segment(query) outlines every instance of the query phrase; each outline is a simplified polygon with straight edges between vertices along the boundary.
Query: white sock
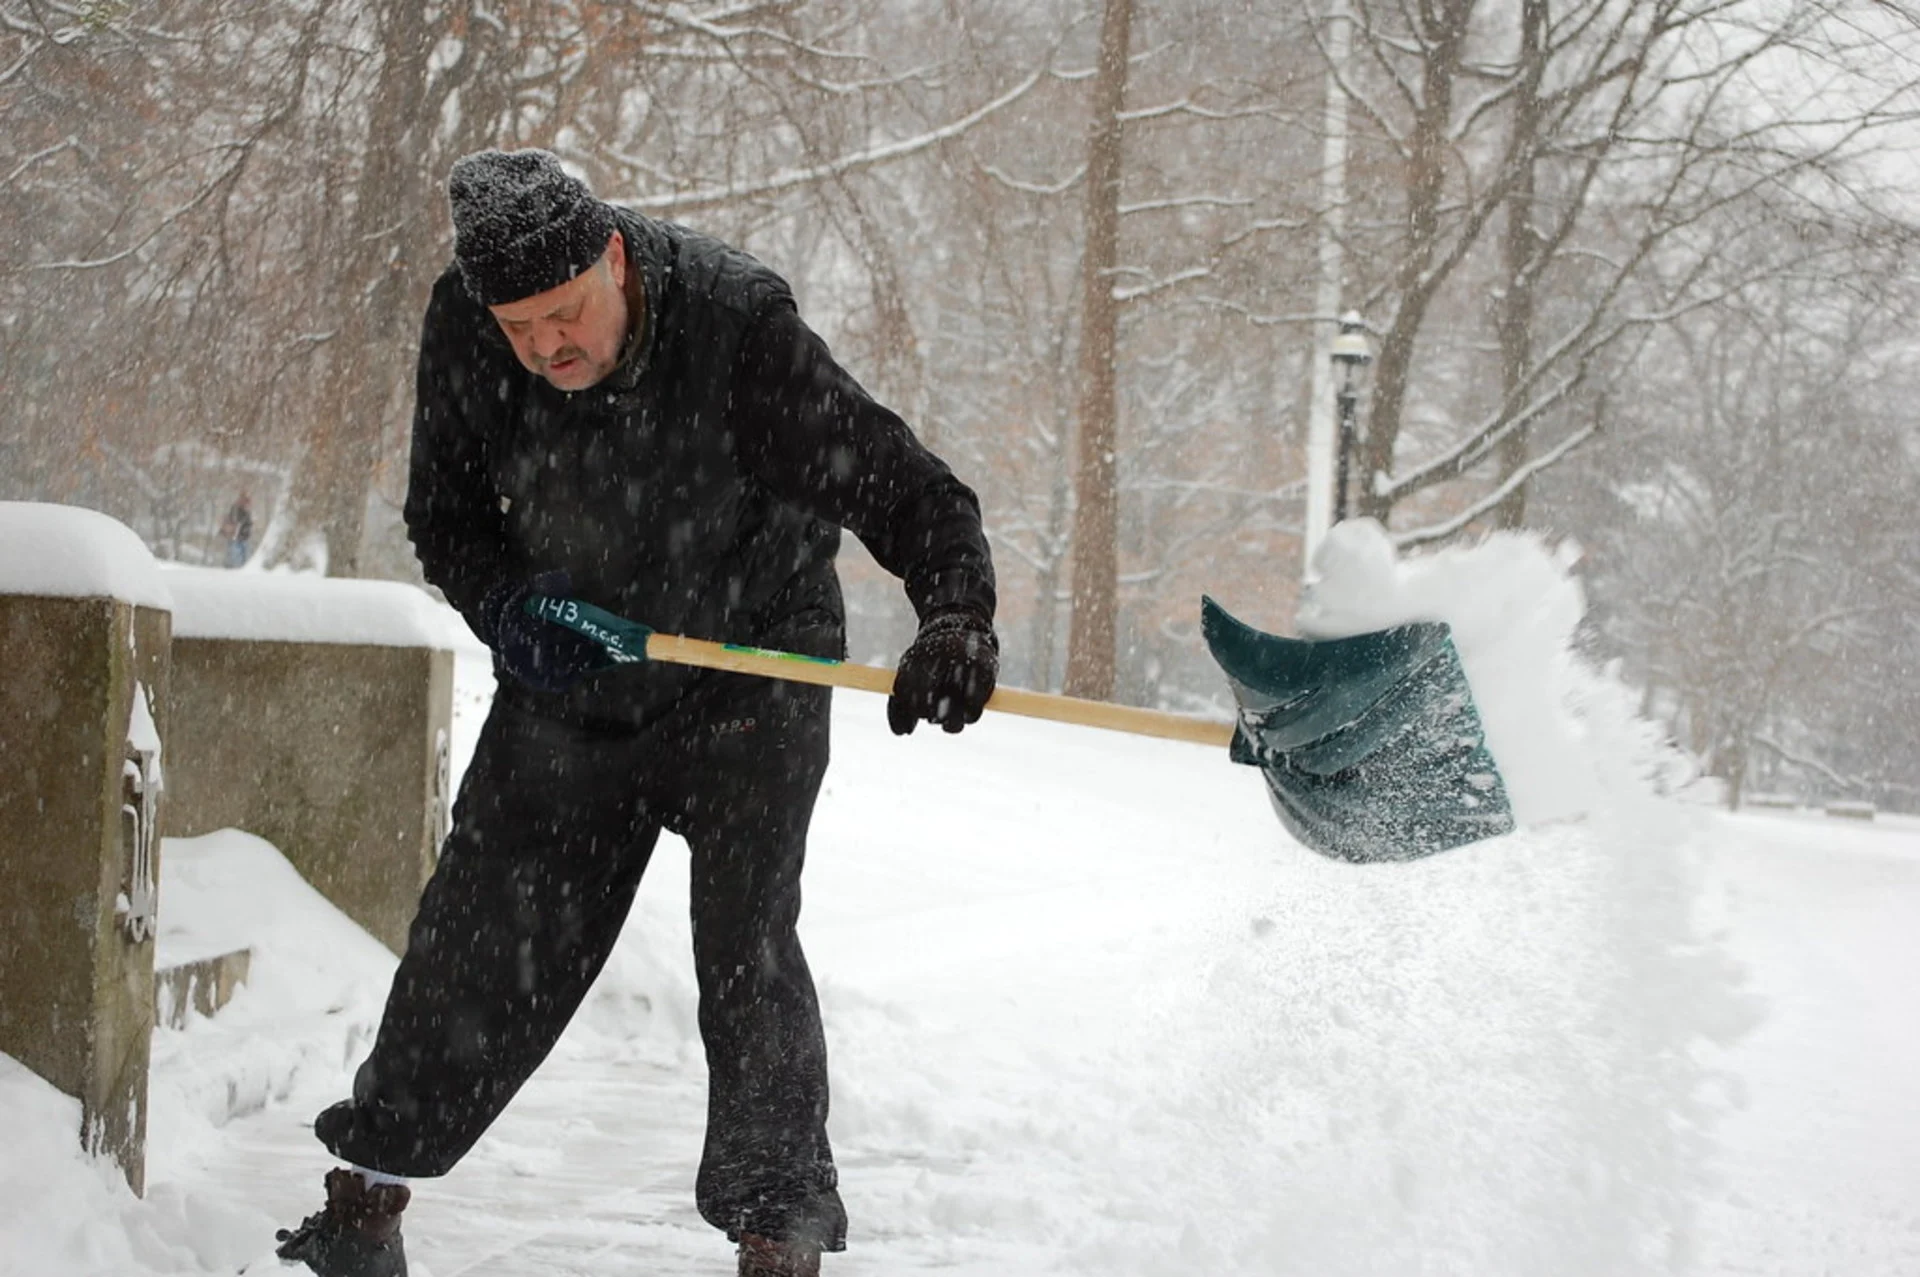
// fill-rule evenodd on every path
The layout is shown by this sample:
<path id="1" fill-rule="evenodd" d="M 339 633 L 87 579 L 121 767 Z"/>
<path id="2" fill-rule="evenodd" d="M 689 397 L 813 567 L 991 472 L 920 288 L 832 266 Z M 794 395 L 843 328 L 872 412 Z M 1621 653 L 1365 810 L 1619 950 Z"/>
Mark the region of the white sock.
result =
<path id="1" fill-rule="evenodd" d="M 365 1184 L 370 1187 L 382 1185 L 398 1185 L 405 1186 L 409 1182 L 407 1178 L 353 1165 L 352 1169 L 360 1176 Z"/>

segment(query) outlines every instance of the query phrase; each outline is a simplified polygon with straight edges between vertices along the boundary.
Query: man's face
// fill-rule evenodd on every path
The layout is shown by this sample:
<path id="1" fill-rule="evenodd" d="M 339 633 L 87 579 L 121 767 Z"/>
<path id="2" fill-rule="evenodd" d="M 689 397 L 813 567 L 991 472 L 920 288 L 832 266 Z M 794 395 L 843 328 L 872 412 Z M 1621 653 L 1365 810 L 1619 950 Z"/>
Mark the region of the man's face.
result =
<path id="1" fill-rule="evenodd" d="M 627 267 L 622 236 L 615 231 L 605 256 L 592 268 L 564 284 L 527 298 L 489 308 L 524 366 L 564 392 L 585 389 L 604 379 L 616 366 L 627 335 L 628 311 L 625 290 Z"/>

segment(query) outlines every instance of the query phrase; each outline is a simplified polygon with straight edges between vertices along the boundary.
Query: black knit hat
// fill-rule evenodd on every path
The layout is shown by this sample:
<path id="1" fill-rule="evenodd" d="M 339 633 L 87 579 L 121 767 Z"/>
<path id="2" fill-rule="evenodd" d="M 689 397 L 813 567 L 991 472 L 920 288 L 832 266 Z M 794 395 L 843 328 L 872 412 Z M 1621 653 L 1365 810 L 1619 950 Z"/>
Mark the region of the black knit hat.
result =
<path id="1" fill-rule="evenodd" d="M 455 257 L 469 292 L 481 305 L 490 306 L 520 300 L 559 286 L 590 268 L 605 252 L 615 225 L 612 209 L 564 171 L 556 155 L 538 148 L 508 152 L 490 149 L 466 156 L 455 163 L 449 177 L 449 199 L 455 232 Z"/>

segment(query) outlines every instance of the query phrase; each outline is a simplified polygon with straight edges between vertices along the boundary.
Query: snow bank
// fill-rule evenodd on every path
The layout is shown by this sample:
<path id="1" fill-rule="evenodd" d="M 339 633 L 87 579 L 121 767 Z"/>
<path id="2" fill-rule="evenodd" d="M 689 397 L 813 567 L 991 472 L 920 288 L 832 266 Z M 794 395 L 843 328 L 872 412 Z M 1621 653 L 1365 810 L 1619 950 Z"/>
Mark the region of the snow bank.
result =
<path id="1" fill-rule="evenodd" d="M 149 1112 L 149 1192 L 136 1200 L 113 1163 L 84 1156 L 78 1142 L 81 1106 L 9 1057 L 0 1054 L 0 1130 L 5 1130 L 9 1153 L 0 1162 L 0 1277 L 117 1277 L 235 1272 L 261 1258 L 276 1225 L 295 1221 L 293 1214 L 272 1215 L 244 1196 L 166 1171 L 193 1158 L 224 1160 L 223 1127 L 278 1102 L 310 1113 L 345 1092 L 350 1068 L 371 1039 L 395 959 L 303 881 L 274 847 L 253 836 L 229 830 L 199 838 L 166 840 L 162 851 L 160 965 L 244 947 L 255 953 L 250 982 L 215 1019 L 192 1016 L 185 1030 L 158 1029 L 154 1035 Z M 325 1155 L 315 1145 L 312 1161 L 321 1169 Z M 314 1175 L 296 1178 L 310 1192 Z"/>
<path id="2" fill-rule="evenodd" d="M 0 1275 L 7 1277 L 124 1277 L 136 1273 L 170 1274 L 234 1271 L 250 1246 L 256 1250 L 259 1220 L 205 1192 L 186 1193 L 166 1184 L 154 1187 L 145 1201 L 135 1198 L 111 1160 L 85 1157 L 78 1147 L 81 1106 L 10 1057 L 0 1053 L 0 1129 L 5 1131 L 7 1156 L 0 1160 Z"/>
<path id="3" fill-rule="evenodd" d="M 154 1044 L 154 1084 L 167 1092 L 151 1103 L 154 1142 L 174 1152 L 234 1118 L 311 1087 L 336 1099 L 343 1065 L 370 1042 L 396 959 L 301 878 L 274 846 L 250 834 L 227 829 L 202 837 L 166 840 L 163 846 L 158 961 L 162 966 L 242 948 L 254 951 L 249 981 L 216 1018 L 194 1017 L 183 1031 L 157 1031 Z"/>
<path id="4" fill-rule="evenodd" d="M 1574 632 L 1585 612 L 1584 593 L 1570 571 L 1579 554 L 1569 543 L 1554 549 L 1533 533 L 1497 533 L 1474 545 L 1448 548 L 1429 555 L 1399 557 L 1380 524 L 1370 519 L 1346 521 L 1331 530 L 1315 559 L 1317 579 L 1305 592 L 1297 625 L 1309 637 L 1337 637 L 1419 621 L 1447 622 L 1521 826 L 1579 817 L 1608 802 L 1631 801 L 1643 795 L 1651 775 L 1665 763 L 1657 734 L 1637 719 L 1624 692 L 1596 675 L 1571 652 Z"/>
<path id="5" fill-rule="evenodd" d="M 413 586 L 398 582 L 324 577 L 286 572 L 232 571 L 167 565 L 162 575 L 174 600 L 174 637 L 348 644 L 455 649 L 477 644 L 456 613 Z"/>
<path id="6" fill-rule="evenodd" d="M 148 548 L 131 529 L 103 513 L 78 507 L 39 503 L 0 502 L 0 594 L 58 597 L 110 597 L 139 606 L 168 609 L 173 601 Z"/>

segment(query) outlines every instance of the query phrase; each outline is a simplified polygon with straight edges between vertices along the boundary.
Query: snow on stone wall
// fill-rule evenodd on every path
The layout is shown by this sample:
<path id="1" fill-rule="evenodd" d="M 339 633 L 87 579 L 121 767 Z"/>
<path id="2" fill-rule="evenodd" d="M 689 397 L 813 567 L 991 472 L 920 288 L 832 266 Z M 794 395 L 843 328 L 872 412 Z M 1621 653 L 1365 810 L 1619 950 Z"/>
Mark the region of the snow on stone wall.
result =
<path id="1" fill-rule="evenodd" d="M 455 649 L 475 642 L 453 612 L 416 587 L 399 582 L 333 578 L 283 572 L 234 571 L 167 565 L 161 574 L 175 602 L 173 628 L 175 638 L 248 640 Z"/>
<path id="2" fill-rule="evenodd" d="M 139 606 L 169 609 L 173 603 L 149 549 L 129 527 L 104 514 L 80 507 L 28 502 L 0 502 L 0 594 L 74 598 L 111 597 Z"/>

